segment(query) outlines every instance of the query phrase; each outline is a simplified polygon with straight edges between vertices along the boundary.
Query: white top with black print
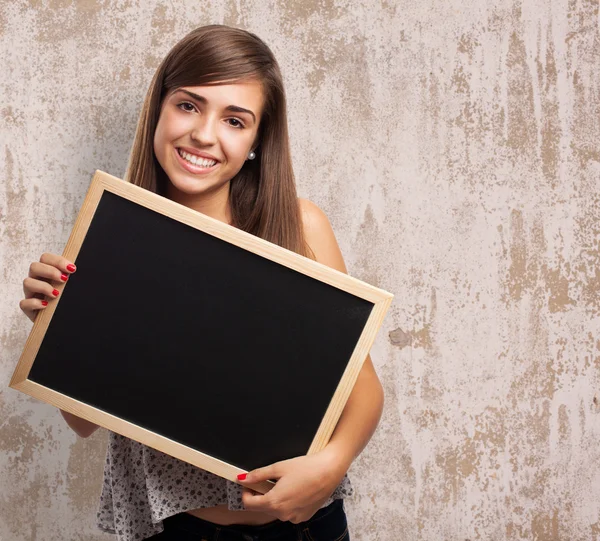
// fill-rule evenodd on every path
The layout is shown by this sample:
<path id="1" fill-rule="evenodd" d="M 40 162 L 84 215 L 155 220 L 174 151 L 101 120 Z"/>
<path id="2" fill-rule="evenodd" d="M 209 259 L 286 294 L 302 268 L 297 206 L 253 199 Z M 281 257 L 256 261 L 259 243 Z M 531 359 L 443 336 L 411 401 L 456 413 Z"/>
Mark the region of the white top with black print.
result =
<path id="1" fill-rule="evenodd" d="M 225 479 L 111 431 L 104 470 L 104 479 L 98 514 L 98 528 L 117 535 L 117 541 L 141 541 L 163 531 L 162 521 L 168 517 L 189 510 L 227 504 L 228 509 L 237 511 L 244 510 L 242 499 L 242 489 L 240 485 Z M 341 499 L 353 495 L 353 489 L 349 479 L 347 475 L 322 507 L 329 505 L 335 499 Z"/>

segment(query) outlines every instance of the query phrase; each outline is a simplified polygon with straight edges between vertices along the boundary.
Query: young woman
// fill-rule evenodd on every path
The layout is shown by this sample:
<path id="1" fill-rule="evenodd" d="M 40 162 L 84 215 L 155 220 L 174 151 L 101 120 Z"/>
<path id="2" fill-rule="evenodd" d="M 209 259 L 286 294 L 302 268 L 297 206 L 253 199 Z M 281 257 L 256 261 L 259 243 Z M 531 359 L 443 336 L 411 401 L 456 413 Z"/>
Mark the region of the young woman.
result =
<path id="1" fill-rule="evenodd" d="M 156 72 L 143 105 L 125 179 L 198 211 L 345 272 L 345 265 L 327 217 L 315 204 L 297 197 L 289 149 L 285 96 L 280 71 L 272 52 L 257 36 L 242 30 L 217 25 L 197 28 L 175 45 Z M 371 438 L 381 415 L 383 399 L 382 387 L 368 357 L 329 444 L 316 454 L 294 458 L 255 470 L 233 483 L 119 435 L 110 433 L 98 522 L 101 529 L 115 533 L 120 541 L 147 539 L 174 540 L 288 540 L 337 541 L 349 539 L 342 498 L 353 493 L 346 471 Z M 60 256 L 46 253 L 30 266 L 20 307 L 31 320 L 59 295 L 52 282 L 66 281 L 77 267 Z M 86 438 L 99 427 L 63 411 L 66 422 L 79 435 Z M 257 494 L 242 485 L 277 478 L 276 486 L 266 495 Z"/>

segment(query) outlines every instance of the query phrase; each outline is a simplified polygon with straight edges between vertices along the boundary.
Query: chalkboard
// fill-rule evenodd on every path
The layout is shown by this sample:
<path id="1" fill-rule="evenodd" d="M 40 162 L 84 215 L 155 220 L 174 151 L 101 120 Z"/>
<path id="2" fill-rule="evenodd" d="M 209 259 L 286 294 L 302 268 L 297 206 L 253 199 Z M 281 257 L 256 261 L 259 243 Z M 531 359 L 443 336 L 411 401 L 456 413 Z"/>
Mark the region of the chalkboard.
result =
<path id="1" fill-rule="evenodd" d="M 63 409 L 234 481 L 241 472 L 320 450 L 329 439 L 391 300 L 390 294 L 102 172 L 96 172 L 64 254 L 78 265 L 56 301 L 38 315 L 10 385 Z"/>

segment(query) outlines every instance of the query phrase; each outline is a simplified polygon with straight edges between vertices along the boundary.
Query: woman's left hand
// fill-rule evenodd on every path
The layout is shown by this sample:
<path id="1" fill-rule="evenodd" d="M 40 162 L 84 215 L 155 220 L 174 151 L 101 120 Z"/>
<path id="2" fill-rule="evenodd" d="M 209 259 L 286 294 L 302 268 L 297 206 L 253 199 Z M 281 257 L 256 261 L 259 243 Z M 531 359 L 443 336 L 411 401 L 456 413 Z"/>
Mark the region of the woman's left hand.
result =
<path id="1" fill-rule="evenodd" d="M 289 521 L 296 524 L 310 519 L 314 514 L 330 496 L 341 481 L 347 469 L 329 448 L 325 448 L 320 452 L 279 462 L 272 465 L 254 470 L 248 473 L 244 481 L 239 481 L 242 485 L 269 480 L 277 480 L 276 484 L 269 492 L 264 495 L 259 494 L 244 486 L 242 498 L 245 510 L 267 513 L 282 521 Z"/>

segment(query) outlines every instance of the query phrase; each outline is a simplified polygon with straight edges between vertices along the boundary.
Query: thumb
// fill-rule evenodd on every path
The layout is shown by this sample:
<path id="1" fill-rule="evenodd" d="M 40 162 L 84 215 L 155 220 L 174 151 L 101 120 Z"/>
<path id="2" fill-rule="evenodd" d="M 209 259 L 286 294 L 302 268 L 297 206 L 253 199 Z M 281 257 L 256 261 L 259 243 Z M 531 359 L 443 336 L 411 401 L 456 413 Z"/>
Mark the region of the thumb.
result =
<path id="1" fill-rule="evenodd" d="M 243 484 L 254 483 L 270 480 L 278 480 L 282 475 L 282 463 L 275 463 L 275 464 L 253 470 L 247 473 L 242 473 L 237 476 L 238 481 Z"/>

